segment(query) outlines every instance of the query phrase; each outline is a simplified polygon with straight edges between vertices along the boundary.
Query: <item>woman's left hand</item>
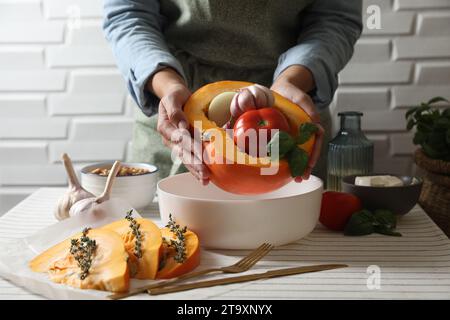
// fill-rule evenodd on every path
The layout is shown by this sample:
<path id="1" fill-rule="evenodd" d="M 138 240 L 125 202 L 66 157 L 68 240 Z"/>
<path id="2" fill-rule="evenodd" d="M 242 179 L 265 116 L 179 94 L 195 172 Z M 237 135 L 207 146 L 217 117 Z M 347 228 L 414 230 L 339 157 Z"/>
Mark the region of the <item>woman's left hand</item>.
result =
<path id="1" fill-rule="evenodd" d="M 301 177 L 296 177 L 294 181 L 300 182 L 304 179 L 308 179 L 320 156 L 324 133 L 324 129 L 320 124 L 320 117 L 318 111 L 309 95 L 300 89 L 290 77 L 284 77 L 282 73 L 273 84 L 271 88 L 274 91 L 288 99 L 302 108 L 311 118 L 312 122 L 316 124 L 319 129 L 316 134 L 316 138 L 312 153 L 308 163 L 308 166 L 304 173 Z"/>

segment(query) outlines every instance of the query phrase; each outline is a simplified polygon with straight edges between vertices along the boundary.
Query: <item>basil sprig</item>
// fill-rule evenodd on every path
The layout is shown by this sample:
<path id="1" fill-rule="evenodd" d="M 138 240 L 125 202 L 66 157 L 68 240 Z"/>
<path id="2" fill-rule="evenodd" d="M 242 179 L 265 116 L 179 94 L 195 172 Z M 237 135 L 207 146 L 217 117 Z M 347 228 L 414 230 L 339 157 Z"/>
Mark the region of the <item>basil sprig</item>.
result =
<path id="1" fill-rule="evenodd" d="M 397 223 L 395 215 L 389 210 L 380 209 L 376 210 L 372 213 L 371 211 L 364 209 L 353 214 L 347 224 L 344 231 L 344 235 L 355 236 L 367 235 L 369 234 L 376 233 L 393 236 L 401 236 L 400 233 L 395 231 L 396 225 Z"/>
<path id="2" fill-rule="evenodd" d="M 318 131 L 318 127 L 313 123 L 304 123 L 300 125 L 297 136 L 293 138 L 290 134 L 284 131 L 278 131 L 271 139 L 268 144 L 268 149 L 272 160 L 278 160 L 285 157 L 288 162 L 292 178 L 293 177 L 301 176 L 307 168 L 309 157 L 305 150 L 299 147 L 298 144 L 302 144 L 306 142 Z M 278 152 L 271 152 L 277 150 L 278 148 Z"/>
<path id="3" fill-rule="evenodd" d="M 449 101 L 442 97 L 435 97 L 427 102 L 423 102 L 420 106 L 412 108 L 405 114 L 407 121 L 407 130 L 412 130 L 415 126 L 413 142 L 416 145 L 420 145 L 426 155 L 432 158 L 446 161 L 450 161 L 450 108 L 443 109 L 433 105 L 436 103 L 441 102 L 449 103 Z"/>

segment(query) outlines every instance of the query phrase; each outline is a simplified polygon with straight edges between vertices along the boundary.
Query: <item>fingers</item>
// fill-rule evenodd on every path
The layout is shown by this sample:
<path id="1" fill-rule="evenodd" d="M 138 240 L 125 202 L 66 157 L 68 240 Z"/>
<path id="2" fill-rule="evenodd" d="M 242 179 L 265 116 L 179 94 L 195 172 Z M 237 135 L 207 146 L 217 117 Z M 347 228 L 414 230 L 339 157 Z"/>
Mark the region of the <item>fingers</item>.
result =
<path id="1" fill-rule="evenodd" d="M 194 142 L 187 130 L 178 130 L 181 139 L 169 139 L 162 135 L 162 140 L 164 144 L 172 150 L 172 157 L 178 157 L 182 161 L 185 166 L 203 185 L 207 185 L 209 182 L 209 170 L 203 163 L 201 157 L 202 155 L 195 152 Z"/>
<path id="2" fill-rule="evenodd" d="M 205 185 L 209 183 L 209 169 L 202 163 L 201 154 L 197 155 L 195 151 L 193 140 L 188 130 L 189 126 L 186 118 L 181 108 L 189 96 L 189 92 L 187 92 L 168 95 L 162 98 L 159 104 L 157 130 L 161 135 L 163 143 L 172 150 L 172 157 L 176 157 L 180 158 L 190 172 L 200 181 Z"/>
<path id="3" fill-rule="evenodd" d="M 303 179 L 302 177 L 295 177 L 294 181 L 295 179 L 295 182 L 300 183 L 304 180 Z"/>
<path id="4" fill-rule="evenodd" d="M 316 134 L 316 138 L 312 152 L 310 158 L 308 162 L 308 166 L 303 175 L 302 176 L 303 179 L 309 179 L 310 175 L 320 156 L 323 141 L 325 132 L 323 127 L 319 124 L 316 123 L 317 127 L 318 127 L 318 131 Z"/>
<path id="5" fill-rule="evenodd" d="M 320 117 L 316 107 L 309 95 L 303 92 L 299 92 L 301 93 L 296 94 L 294 98 L 293 97 L 293 102 L 299 105 L 311 118 L 312 122 L 316 123 L 320 122 Z"/>
<path id="6" fill-rule="evenodd" d="M 173 123 L 177 127 L 184 128 L 188 128 L 187 124 L 187 120 L 182 109 L 182 107 L 185 101 L 181 101 L 181 97 L 174 95 L 169 95 L 162 98 L 160 102 L 161 107 L 161 104 L 167 115 L 168 120 Z"/>
<path id="7" fill-rule="evenodd" d="M 291 84 L 286 84 L 281 87 L 275 86 L 277 87 L 272 87 L 272 89 L 299 106 L 311 117 L 312 122 L 316 123 L 320 122 L 320 117 L 318 113 L 314 103 L 309 95 Z"/>
<path id="8" fill-rule="evenodd" d="M 161 103 L 160 102 L 159 109 L 157 126 L 157 130 L 161 135 L 163 137 L 167 140 L 175 142 L 179 141 L 175 138 L 180 135 L 178 134 L 177 133 L 178 127 L 173 123 L 169 120 L 167 112 L 163 104 Z"/>

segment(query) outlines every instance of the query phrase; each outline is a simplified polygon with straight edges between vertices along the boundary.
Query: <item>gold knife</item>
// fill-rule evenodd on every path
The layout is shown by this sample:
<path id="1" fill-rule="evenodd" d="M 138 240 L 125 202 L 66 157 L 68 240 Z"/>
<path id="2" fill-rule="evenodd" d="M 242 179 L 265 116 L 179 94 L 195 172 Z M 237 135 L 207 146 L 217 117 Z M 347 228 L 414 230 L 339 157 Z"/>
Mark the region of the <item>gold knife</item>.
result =
<path id="1" fill-rule="evenodd" d="M 223 285 L 242 282 L 273 278 L 283 276 L 315 272 L 348 267 L 348 265 L 342 264 L 324 264 L 322 265 L 316 265 L 272 270 L 262 273 L 251 274 L 240 276 L 211 280 L 201 281 L 185 284 L 157 288 L 148 290 L 149 295 L 156 295 L 177 292 L 200 288 L 210 287 L 218 285 Z"/>

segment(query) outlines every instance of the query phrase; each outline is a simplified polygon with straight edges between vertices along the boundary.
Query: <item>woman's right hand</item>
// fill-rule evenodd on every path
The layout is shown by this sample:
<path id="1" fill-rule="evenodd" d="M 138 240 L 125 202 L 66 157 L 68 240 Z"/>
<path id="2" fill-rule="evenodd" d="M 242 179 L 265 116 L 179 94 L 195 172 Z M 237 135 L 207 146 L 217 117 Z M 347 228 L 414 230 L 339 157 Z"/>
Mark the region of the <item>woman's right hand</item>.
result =
<path id="1" fill-rule="evenodd" d="M 197 149 L 188 129 L 189 127 L 188 123 L 182 108 L 190 96 L 191 93 L 184 83 L 176 82 L 171 83 L 165 82 L 162 91 L 154 90 L 156 94 L 160 93 L 160 100 L 158 112 L 158 117 L 157 130 L 161 135 L 163 143 L 167 146 L 172 149 L 172 155 L 180 158 L 188 170 L 200 181 L 205 185 L 209 182 L 209 171 L 202 159 L 202 149 Z M 159 72 L 153 78 L 154 82 Z M 153 88 L 158 87 L 154 83 Z"/>

